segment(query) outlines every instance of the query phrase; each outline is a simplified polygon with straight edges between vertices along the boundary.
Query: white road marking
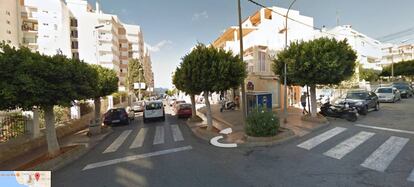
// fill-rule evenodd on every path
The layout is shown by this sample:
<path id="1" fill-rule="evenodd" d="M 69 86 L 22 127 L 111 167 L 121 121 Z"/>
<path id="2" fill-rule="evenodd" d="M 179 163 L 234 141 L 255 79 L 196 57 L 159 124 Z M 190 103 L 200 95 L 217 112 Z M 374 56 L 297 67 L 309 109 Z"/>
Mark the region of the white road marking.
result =
<path id="1" fill-rule="evenodd" d="M 156 126 L 156 130 L 154 139 L 153 143 L 154 145 L 159 144 L 163 144 L 164 142 L 164 126 Z"/>
<path id="2" fill-rule="evenodd" d="M 173 134 L 173 138 L 175 142 L 179 141 L 183 141 L 184 139 L 182 134 L 180 130 L 178 125 L 171 125 L 171 129 Z"/>
<path id="3" fill-rule="evenodd" d="M 218 142 L 218 140 L 224 138 L 223 136 L 215 136 L 217 137 L 213 137 L 210 141 L 211 144 L 217 147 L 228 148 L 232 148 L 237 147 L 237 144 L 233 143 L 222 143 Z"/>
<path id="4" fill-rule="evenodd" d="M 343 158 L 344 156 L 352 151 L 367 140 L 372 137 L 375 133 L 368 132 L 362 131 L 350 138 L 342 142 L 336 146 L 324 153 L 324 155 L 334 158 L 339 159 Z"/>
<path id="5" fill-rule="evenodd" d="M 324 142 L 325 141 L 346 130 L 346 128 L 338 127 L 336 127 L 332 129 L 321 134 L 306 141 L 296 146 L 309 150 Z"/>
<path id="6" fill-rule="evenodd" d="M 414 168 L 411 173 L 407 179 L 409 181 L 414 182 Z"/>
<path id="7" fill-rule="evenodd" d="M 355 126 L 369 128 L 373 129 L 382 130 L 394 132 L 405 133 L 410 134 L 414 134 L 414 131 L 410 131 L 397 129 L 388 128 L 373 126 L 359 124 L 355 124 Z"/>
<path id="8" fill-rule="evenodd" d="M 136 137 L 132 143 L 130 147 L 130 149 L 141 147 L 142 147 L 145 137 L 148 131 L 148 128 L 141 128 L 139 132 Z"/>
<path id="9" fill-rule="evenodd" d="M 86 170 L 101 167 L 115 164 L 141 159 L 156 156 L 168 154 L 178 152 L 192 149 L 192 147 L 190 146 L 184 146 L 186 147 L 182 147 L 165 150 L 148 153 L 138 155 L 134 155 L 116 159 L 100 162 L 89 164 L 81 170 Z"/>
<path id="10" fill-rule="evenodd" d="M 392 136 L 390 138 L 371 154 L 361 165 L 361 166 L 374 170 L 382 172 L 386 170 L 386 169 L 393 160 L 403 148 L 409 140 L 408 138 L 404 138 Z"/>
<path id="11" fill-rule="evenodd" d="M 103 153 L 107 153 L 114 152 L 119 148 L 126 139 L 128 136 L 132 131 L 133 130 L 126 130 L 124 131 L 123 131 L 119 137 L 115 139 L 115 141 L 108 147 L 107 148 Z"/>

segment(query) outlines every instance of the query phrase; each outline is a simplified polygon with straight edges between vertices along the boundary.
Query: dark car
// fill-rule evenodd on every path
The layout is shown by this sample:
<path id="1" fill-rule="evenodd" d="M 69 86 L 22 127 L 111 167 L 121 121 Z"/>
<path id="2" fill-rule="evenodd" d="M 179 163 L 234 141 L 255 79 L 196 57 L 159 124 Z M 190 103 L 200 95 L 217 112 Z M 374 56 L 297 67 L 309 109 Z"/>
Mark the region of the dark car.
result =
<path id="1" fill-rule="evenodd" d="M 356 107 L 358 111 L 359 114 L 365 115 L 368 113 L 369 109 L 373 108 L 376 111 L 380 110 L 379 109 L 379 105 L 378 96 L 374 93 L 369 91 L 361 90 L 351 90 L 353 91 L 348 91 L 345 97 L 341 100 L 340 100 L 338 104 L 344 104 L 345 102 L 348 103 L 350 107 Z"/>
<path id="2" fill-rule="evenodd" d="M 392 86 L 396 88 L 400 91 L 402 99 L 403 98 L 413 97 L 414 93 L 413 89 L 412 88 L 408 83 L 403 82 L 399 82 L 397 83 L 393 83 L 393 85 Z"/>
<path id="3" fill-rule="evenodd" d="M 121 124 L 125 125 L 129 125 L 130 121 L 130 117 L 125 108 L 115 108 L 107 111 L 104 115 L 104 124 L 107 125 Z"/>

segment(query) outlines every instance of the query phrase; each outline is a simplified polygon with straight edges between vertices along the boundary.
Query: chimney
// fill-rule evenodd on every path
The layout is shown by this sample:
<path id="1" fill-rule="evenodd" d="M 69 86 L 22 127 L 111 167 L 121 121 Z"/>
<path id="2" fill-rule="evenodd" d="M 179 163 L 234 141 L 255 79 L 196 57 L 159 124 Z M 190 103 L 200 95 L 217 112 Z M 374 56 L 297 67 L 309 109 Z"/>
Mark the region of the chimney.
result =
<path id="1" fill-rule="evenodd" d="M 97 0 L 96 3 L 95 10 L 96 8 L 95 12 L 97 13 L 101 13 L 100 12 L 99 2 Z"/>

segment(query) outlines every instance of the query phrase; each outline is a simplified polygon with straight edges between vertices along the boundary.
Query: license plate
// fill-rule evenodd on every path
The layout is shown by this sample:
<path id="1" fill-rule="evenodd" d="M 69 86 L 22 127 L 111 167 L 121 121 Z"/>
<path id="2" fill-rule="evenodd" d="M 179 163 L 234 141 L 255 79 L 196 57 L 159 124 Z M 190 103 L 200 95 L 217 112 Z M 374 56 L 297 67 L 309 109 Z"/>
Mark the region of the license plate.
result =
<path id="1" fill-rule="evenodd" d="M 385 96 L 379 96 L 379 98 L 385 98 Z"/>
<path id="2" fill-rule="evenodd" d="M 119 120 L 113 120 L 112 123 L 119 123 L 121 121 Z"/>

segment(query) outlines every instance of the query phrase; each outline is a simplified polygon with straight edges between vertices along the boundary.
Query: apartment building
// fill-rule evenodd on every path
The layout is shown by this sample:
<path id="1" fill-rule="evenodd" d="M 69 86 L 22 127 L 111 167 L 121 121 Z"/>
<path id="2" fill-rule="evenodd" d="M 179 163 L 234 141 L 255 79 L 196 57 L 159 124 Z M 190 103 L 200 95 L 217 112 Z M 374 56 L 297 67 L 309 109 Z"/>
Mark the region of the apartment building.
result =
<path id="1" fill-rule="evenodd" d="M 393 63 L 397 63 L 403 61 L 414 60 L 414 44 L 402 44 L 398 45 L 392 44 L 384 44 L 383 48 L 382 49 L 382 57 L 381 66 L 383 67 L 391 65 Z"/>
<path id="2" fill-rule="evenodd" d="M 248 76 L 245 83 L 247 84 L 254 85 L 254 89 L 248 91 L 261 91 L 270 92 L 272 95 L 273 107 L 279 107 L 283 106 L 283 79 L 273 73 L 271 68 L 272 60 L 276 55 L 280 51 L 285 47 L 285 17 L 287 9 L 276 7 L 268 7 L 267 9 L 263 8 L 253 14 L 242 22 L 243 28 L 244 59 L 248 64 Z M 300 15 L 300 11 L 290 10 L 289 17 L 306 24 L 306 25 L 289 20 L 287 31 L 288 31 L 288 42 L 302 40 L 308 40 L 313 38 L 315 32 L 313 29 L 313 18 L 311 17 Z M 225 30 L 223 34 L 213 42 L 213 46 L 233 51 L 233 53 L 238 54 L 240 50 L 239 45 L 239 32 L 237 26 L 232 26 Z M 288 87 L 288 105 L 296 105 L 299 101 L 301 91 L 301 87 Z"/>
<path id="3" fill-rule="evenodd" d="M 130 25 L 122 23 L 120 19 L 116 15 L 103 13 L 100 9 L 100 5 L 96 2 L 95 9 L 84 0 L 67 0 L 67 6 L 77 20 L 78 39 L 77 44 L 79 48 L 79 58 L 88 63 L 94 64 L 98 64 L 104 67 L 115 70 L 120 80 L 119 83 L 119 91 L 126 91 L 127 87 L 128 63 L 131 58 L 137 58 L 144 62 L 144 41 L 141 29 L 138 25 Z"/>
<path id="4" fill-rule="evenodd" d="M 357 60 L 364 68 L 369 69 L 382 70 L 381 64 L 383 44 L 380 42 L 364 34 L 353 29 L 351 25 L 343 25 L 341 26 L 337 26 L 333 28 L 328 30 L 326 29 L 322 29 L 322 32 L 316 33 L 314 37 L 327 37 L 334 38 L 338 40 L 342 40 L 347 39 L 349 45 L 354 49 L 357 54 Z"/>
<path id="5" fill-rule="evenodd" d="M 21 1 L 13 0 L 1 0 L 0 3 L 0 26 L 1 24 L 0 31 L 0 42 L 5 42 L 5 43 L 13 46 L 18 47 L 20 42 L 20 35 L 19 37 L 20 31 L 20 11 L 22 2 Z"/>

